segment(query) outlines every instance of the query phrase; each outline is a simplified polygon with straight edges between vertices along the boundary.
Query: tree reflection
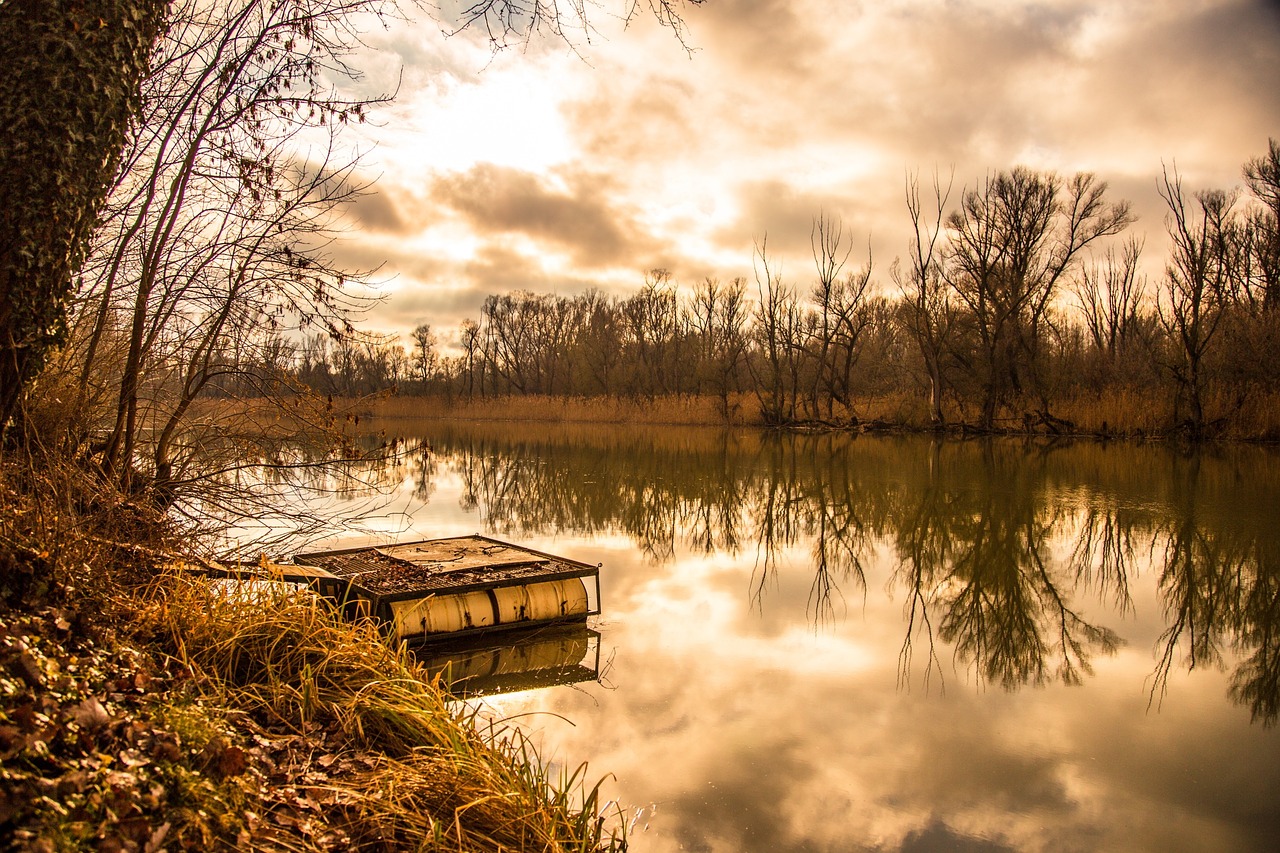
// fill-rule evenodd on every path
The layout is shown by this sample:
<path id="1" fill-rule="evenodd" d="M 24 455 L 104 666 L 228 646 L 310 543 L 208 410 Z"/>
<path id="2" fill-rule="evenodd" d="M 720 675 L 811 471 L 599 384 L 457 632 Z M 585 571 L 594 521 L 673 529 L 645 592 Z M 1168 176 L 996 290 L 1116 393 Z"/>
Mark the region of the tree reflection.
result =
<path id="1" fill-rule="evenodd" d="M 861 494 L 849 454 L 850 440 L 829 436 L 802 438 L 774 435 L 762 450 L 764 473 L 755 486 L 755 524 L 758 559 L 752 581 L 752 604 L 762 611 L 768 584 L 776 579 L 783 552 L 804 538 L 813 541 L 811 553 L 813 577 L 806 606 L 807 615 L 816 627 L 835 621 L 837 604 L 844 601 L 843 585 L 850 585 L 866 593 L 863 556 L 870 543 L 870 528 L 865 519 L 868 501 L 878 497 Z"/>
<path id="2" fill-rule="evenodd" d="M 920 621 L 930 645 L 926 676 L 937 663 L 930 609 L 937 611 L 938 638 L 952 644 L 958 659 L 973 666 L 978 678 L 1011 689 L 1024 684 L 1043 684 L 1053 676 L 1067 684 L 1078 684 L 1090 670 L 1093 655 L 1113 653 L 1119 640 L 1112 630 L 1087 621 L 1070 603 L 1071 581 L 1047 556 L 1050 535 L 1062 527 L 1065 509 L 1046 500 L 1043 456 L 1015 453 L 986 441 L 979 453 L 943 454 L 934 445 L 921 498 L 898 527 L 899 582 L 908 589 L 908 632 L 898 659 L 900 681 L 909 677 L 913 636 Z"/>
<path id="3" fill-rule="evenodd" d="M 1243 591 L 1237 629 L 1238 646 L 1246 656 L 1233 672 L 1229 690 L 1234 701 L 1249 707 L 1254 721 L 1262 721 L 1264 725 L 1274 725 L 1280 715 L 1280 548 L 1273 538 L 1256 547 L 1253 563 L 1254 572 L 1247 589 Z"/>
<path id="4" fill-rule="evenodd" d="M 898 661 L 899 686 L 911 685 L 913 660 L 923 655 L 923 684 L 942 678 L 944 647 L 980 682 L 1010 689 L 1053 682 L 1081 684 L 1098 657 L 1113 654 L 1121 640 L 1104 620 L 1135 616 L 1134 583 L 1156 583 L 1165 620 L 1155 656 L 1151 698 L 1163 697 L 1173 670 L 1232 665 L 1230 696 L 1266 725 L 1276 722 L 1280 684 L 1280 534 L 1264 508 L 1280 505 L 1280 464 L 1269 456 L 1179 457 L 1171 449 L 903 438 L 676 431 L 562 430 L 551 436 L 511 435 L 511 427 L 439 427 L 413 464 L 419 497 L 426 500 L 440 471 L 448 470 L 462 479 L 465 505 L 480 510 L 488 527 L 514 536 L 564 531 L 627 535 L 655 565 L 671 561 L 683 550 L 703 554 L 755 552 L 748 594 L 751 608 L 764 612 L 783 577 L 801 570 L 809 580 L 806 616 L 816 628 L 843 618 L 848 594 L 867 595 L 867 574 L 877 548 L 888 548 L 896 559 L 885 590 L 902 598 L 904 630 Z"/>
<path id="5" fill-rule="evenodd" d="M 1270 524 L 1241 524 L 1237 513 L 1251 506 L 1274 506 L 1274 496 L 1237 494 L 1225 505 L 1213 484 L 1203 484 L 1201 456 L 1175 461 L 1170 499 L 1170 516 L 1157 537 L 1163 560 L 1159 583 L 1168 624 L 1160 637 L 1151 693 L 1153 703 L 1167 695 L 1169 674 L 1178 663 L 1190 670 L 1200 666 L 1225 667 L 1229 649 L 1239 661 L 1230 675 L 1229 696 L 1239 704 L 1249 706 L 1253 720 L 1274 726 L 1280 710 L 1280 576 L 1280 545 Z M 1250 498 L 1272 499 L 1269 503 L 1253 504 Z"/>
<path id="6" fill-rule="evenodd" d="M 796 455 L 782 452 L 782 438 L 776 435 L 762 451 L 764 476 L 759 479 L 753 509 L 758 546 L 756 565 L 752 575 L 752 604 L 759 612 L 763 610 L 768 585 L 776 582 L 781 552 L 795 543 L 800 533 L 800 518 L 795 509 L 803 500 L 800 494 Z"/>
<path id="7" fill-rule="evenodd" d="M 291 550 L 330 534 L 337 524 L 352 529 L 379 518 L 386 508 L 386 495 L 405 479 L 406 452 L 403 443 L 380 435 L 366 435 L 337 447 L 327 440 L 309 441 L 304 437 L 244 439 L 231 430 L 202 439 L 198 447 L 175 446 L 175 457 L 185 462 L 175 467 L 171 482 L 181 491 L 170 512 L 186 529 L 193 541 L 211 542 L 216 551 L 255 554 Z M 187 461 L 198 467 L 200 475 L 187 481 L 184 466 Z"/>
<path id="8" fill-rule="evenodd" d="M 1135 516 L 1113 503 L 1104 503 L 1100 501 L 1081 508 L 1080 528 L 1069 559 L 1069 563 L 1077 586 L 1084 589 L 1094 588 L 1098 590 L 1100 601 L 1110 599 L 1112 604 L 1121 615 L 1132 614 L 1133 608 L 1129 575 L 1134 556 L 1134 532 L 1140 522 Z"/>
<path id="9" fill-rule="evenodd" d="M 882 515 L 877 511 L 883 503 L 878 494 L 862 489 L 857 470 L 852 463 L 851 442 L 832 442 L 829 436 L 827 441 L 810 443 L 805 449 L 809 453 L 808 466 L 814 473 L 805 503 L 806 529 L 813 537 L 814 577 L 808 603 L 808 613 L 816 625 L 835 619 L 834 598 L 838 595 L 842 600 L 841 583 L 851 583 L 865 594 L 866 585 L 863 557 L 871 545 L 872 526 L 868 514 Z"/>
<path id="10" fill-rule="evenodd" d="M 896 583 L 906 590 L 907 599 L 904 606 L 907 622 L 904 640 L 899 653 L 898 681 L 900 688 L 909 686 L 915 637 L 921 633 L 928 646 L 923 682 L 928 687 L 933 672 L 942 680 L 942 666 L 936 650 L 934 622 L 929 610 L 937 567 L 948 564 L 952 558 L 950 528 L 957 520 L 953 514 L 956 503 L 952 500 L 939 471 L 941 464 L 941 442 L 933 438 L 929 444 L 926 471 L 914 492 L 916 501 L 902 501 L 895 541 L 900 563 L 890 586 Z"/>
<path id="11" fill-rule="evenodd" d="M 679 545 L 705 553 L 738 552 L 749 480 L 740 469 L 748 460 L 733 448 L 731 436 L 716 432 L 716 440 L 691 446 L 650 434 L 630 447 L 613 439 L 570 442 L 549 437 L 512 439 L 498 431 L 491 433 L 447 430 L 434 441 L 443 463 L 464 481 L 464 508 L 479 508 L 487 525 L 506 534 L 532 534 L 555 530 L 591 533 L 621 530 L 655 563 L 670 561 Z"/>

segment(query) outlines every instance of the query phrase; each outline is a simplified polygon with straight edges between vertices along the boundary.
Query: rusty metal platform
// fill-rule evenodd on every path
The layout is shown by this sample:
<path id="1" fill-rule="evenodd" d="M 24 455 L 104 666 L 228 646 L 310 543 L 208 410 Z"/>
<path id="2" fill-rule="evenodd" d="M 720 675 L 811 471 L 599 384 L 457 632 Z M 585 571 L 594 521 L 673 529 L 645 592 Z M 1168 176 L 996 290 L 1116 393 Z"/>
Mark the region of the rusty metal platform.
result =
<path id="1" fill-rule="evenodd" d="M 341 579 L 386 601 L 395 601 L 433 594 L 452 594 L 550 580 L 598 576 L 599 567 L 569 559 L 544 553 L 480 535 L 472 535 L 383 546 L 376 546 L 293 555 L 293 563 L 303 570 L 317 569 L 328 575 Z"/>
<path id="2" fill-rule="evenodd" d="M 417 643 L 543 624 L 583 620 L 600 612 L 599 567 L 479 535 L 409 542 L 293 555 L 293 565 L 274 565 L 285 580 L 307 583 L 340 603 L 350 617 L 371 616 L 379 620 L 393 637 Z"/>

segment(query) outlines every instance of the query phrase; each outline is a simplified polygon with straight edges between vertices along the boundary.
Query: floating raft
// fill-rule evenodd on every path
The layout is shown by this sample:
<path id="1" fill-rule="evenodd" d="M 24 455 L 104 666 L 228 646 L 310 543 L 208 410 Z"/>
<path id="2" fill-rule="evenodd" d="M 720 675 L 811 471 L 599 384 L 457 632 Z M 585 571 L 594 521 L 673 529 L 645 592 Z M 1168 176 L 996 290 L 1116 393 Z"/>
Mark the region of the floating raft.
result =
<path id="1" fill-rule="evenodd" d="M 504 629 L 583 620 L 600 612 L 599 567 L 525 548 L 479 535 L 293 555 L 293 566 L 280 566 L 285 581 L 305 582 L 320 593 L 343 601 L 346 607 L 379 619 L 395 640 L 422 641 L 459 637 Z"/>

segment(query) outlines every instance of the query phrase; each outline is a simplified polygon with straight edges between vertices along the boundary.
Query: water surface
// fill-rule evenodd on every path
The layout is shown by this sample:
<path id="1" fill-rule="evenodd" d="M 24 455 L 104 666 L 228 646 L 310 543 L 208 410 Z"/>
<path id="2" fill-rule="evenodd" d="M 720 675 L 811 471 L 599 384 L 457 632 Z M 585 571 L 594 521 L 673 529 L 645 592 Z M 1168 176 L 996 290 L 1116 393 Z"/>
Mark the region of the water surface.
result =
<path id="1" fill-rule="evenodd" d="M 407 438 L 425 442 L 392 477 L 396 496 L 382 535 L 403 540 L 479 532 L 602 565 L 603 613 L 577 682 L 471 698 L 535 733 L 546 757 L 571 769 L 583 760 L 627 811 L 635 851 L 1054 850 L 1269 850 L 1280 835 L 1280 738 L 1276 730 L 1280 656 L 1280 453 L 1253 447 L 1189 454 L 1164 446 L 937 441 L 924 437 L 774 436 L 755 433 L 425 424 L 399 427 Z"/>

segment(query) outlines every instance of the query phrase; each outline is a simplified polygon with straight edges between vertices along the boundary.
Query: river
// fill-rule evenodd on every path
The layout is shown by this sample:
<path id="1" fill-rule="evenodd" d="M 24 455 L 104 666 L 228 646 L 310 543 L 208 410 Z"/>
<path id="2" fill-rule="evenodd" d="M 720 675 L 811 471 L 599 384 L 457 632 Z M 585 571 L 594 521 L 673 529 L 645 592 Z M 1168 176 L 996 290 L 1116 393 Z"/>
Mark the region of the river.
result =
<path id="1" fill-rule="evenodd" d="M 1280 829 L 1280 451 L 1235 446 L 1190 454 L 1171 446 L 741 432 L 398 422 L 380 425 L 410 441 L 408 456 L 382 478 L 389 495 L 360 532 L 330 536 L 332 546 L 482 533 L 601 566 L 601 616 L 559 648 L 583 657 L 534 690 L 537 677 L 467 700 L 531 733 L 545 760 L 572 772 L 582 761 L 625 811 L 633 851 L 1203 851 L 1271 850 Z"/>

